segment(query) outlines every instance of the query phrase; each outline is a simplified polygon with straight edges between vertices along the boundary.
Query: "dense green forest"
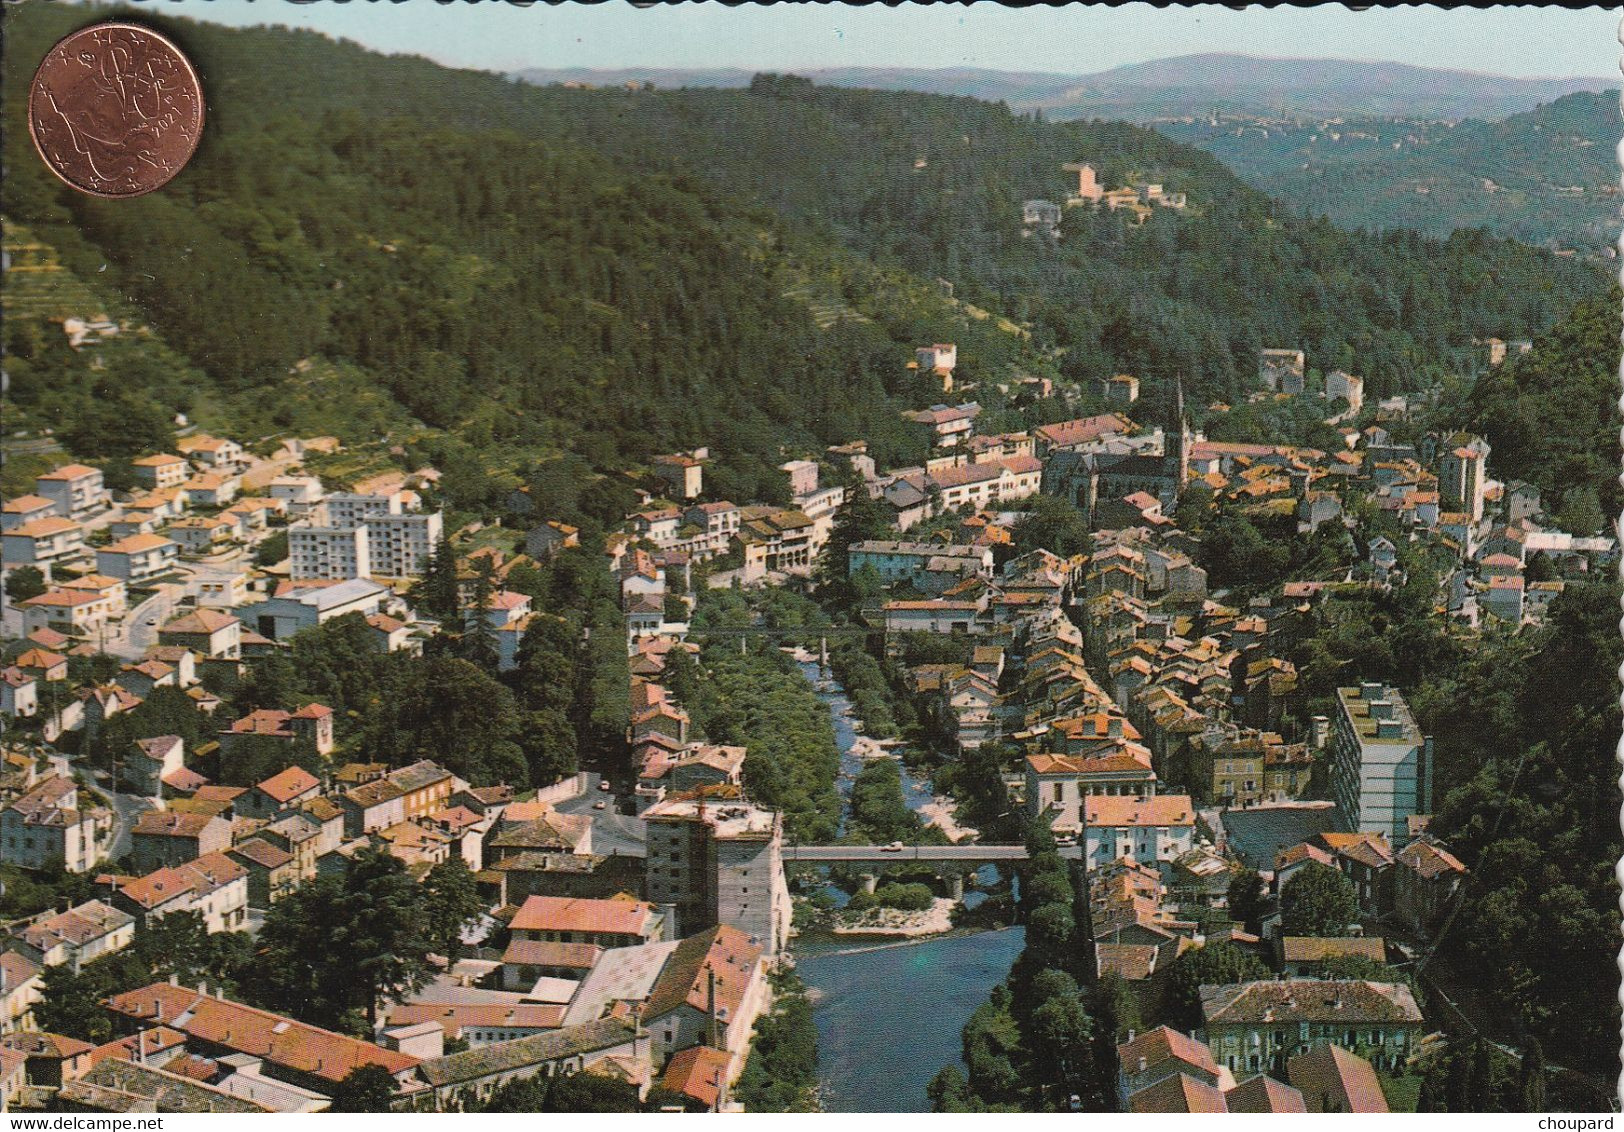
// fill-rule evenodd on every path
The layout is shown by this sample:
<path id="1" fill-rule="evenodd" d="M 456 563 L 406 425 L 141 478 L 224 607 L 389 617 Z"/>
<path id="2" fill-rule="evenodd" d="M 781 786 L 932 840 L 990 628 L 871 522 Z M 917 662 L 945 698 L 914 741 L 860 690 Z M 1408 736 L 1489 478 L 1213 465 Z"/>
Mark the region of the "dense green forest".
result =
<path id="1" fill-rule="evenodd" d="M 76 456 L 114 457 L 119 441 L 62 413 L 112 397 L 128 419 L 158 422 L 177 407 L 253 438 L 304 428 L 423 441 L 417 455 L 507 472 L 534 458 L 570 452 L 596 471 L 620 471 L 675 445 L 709 443 L 718 453 L 716 484 L 735 496 L 770 495 L 780 454 L 865 435 L 886 462 L 920 455 L 896 410 L 941 396 L 902 367 L 914 342 L 958 340 L 963 380 L 1054 372 L 1083 380 L 1124 369 L 1144 375 L 1153 395 L 1166 376 L 1185 372 L 1195 396 L 1230 394 L 1247 380 L 1260 344 L 1299 343 L 1319 365 L 1359 368 L 1375 393 L 1408 386 L 1460 363 L 1472 335 L 1531 335 L 1599 285 L 1595 269 L 1471 232 L 1437 243 L 1402 234 L 1372 238 L 1293 218 L 1204 153 L 1122 123 L 1045 123 L 963 97 L 816 88 L 802 80 L 763 75 L 745 91 L 584 91 L 533 87 L 283 30 L 235 30 L 161 19 L 210 77 L 211 126 L 194 161 L 168 189 L 134 201 L 101 202 L 58 186 L 33 157 L 18 119 L 6 130 L 7 219 L 26 225 L 109 304 L 133 311 L 175 355 L 170 382 L 92 365 L 31 331 L 10 331 L 15 403 L 69 431 Z M 1063 193 L 1062 161 L 1095 160 L 1109 182 L 1143 174 L 1191 196 L 1188 216 L 1160 213 L 1141 229 L 1072 209 L 1059 249 L 1020 238 L 1019 201 Z M 29 59 L 88 15 L 83 9 L 28 6 L 7 12 L 7 60 Z M 454 505 L 491 510 L 515 478 L 453 477 Z M 13 96 L 29 68 L 5 68 Z M 1000 395 L 984 381 L 977 395 L 997 409 Z"/>
<path id="2" fill-rule="evenodd" d="M 1521 240 L 1579 249 L 1584 254 L 1596 254 L 1615 241 L 1618 213 L 1616 144 L 1621 126 L 1618 91 L 1574 92 L 1537 108 L 1496 121 L 1446 121 L 1401 117 L 1266 122 L 1242 117 L 1195 117 L 1156 124 L 1161 133 L 1211 152 L 1250 183 L 1311 215 L 1324 214 L 1349 227 L 1408 228 L 1442 236 L 1457 228 L 1482 226 Z"/>
<path id="3" fill-rule="evenodd" d="M 1615 287 L 1611 294 L 1583 303 L 1537 340 L 1531 353 L 1510 358 L 1465 389 L 1459 403 L 1445 403 L 1440 409 L 1443 420 L 1486 437 L 1492 446 L 1491 461 L 1497 478 L 1526 480 L 1540 488 L 1546 508 L 1554 514 L 1565 504 L 1576 506 L 1581 496 L 1600 503 L 1602 515 L 1616 515 L 1624 501 L 1618 479 L 1618 370 L 1620 294 Z"/>

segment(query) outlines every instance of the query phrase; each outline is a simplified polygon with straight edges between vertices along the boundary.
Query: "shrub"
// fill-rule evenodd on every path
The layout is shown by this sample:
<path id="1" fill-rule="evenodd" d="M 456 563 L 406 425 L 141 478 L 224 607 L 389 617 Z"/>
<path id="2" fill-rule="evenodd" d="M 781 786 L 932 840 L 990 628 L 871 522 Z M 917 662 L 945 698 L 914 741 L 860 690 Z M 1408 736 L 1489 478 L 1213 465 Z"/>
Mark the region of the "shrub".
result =
<path id="1" fill-rule="evenodd" d="M 935 897 L 930 888 L 923 883 L 911 883 L 905 884 L 889 883 L 879 887 L 875 894 L 875 899 L 880 905 L 905 911 L 925 911 L 933 906 Z"/>

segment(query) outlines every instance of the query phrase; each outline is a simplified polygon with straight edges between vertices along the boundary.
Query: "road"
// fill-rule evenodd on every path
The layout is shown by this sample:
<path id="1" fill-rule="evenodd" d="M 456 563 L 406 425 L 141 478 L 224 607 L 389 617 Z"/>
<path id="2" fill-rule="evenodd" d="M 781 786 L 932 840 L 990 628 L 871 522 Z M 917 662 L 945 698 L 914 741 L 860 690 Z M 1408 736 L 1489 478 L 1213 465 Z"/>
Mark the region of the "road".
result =
<path id="1" fill-rule="evenodd" d="M 148 648 L 158 643 L 158 629 L 173 618 L 175 603 L 184 595 L 186 587 L 180 583 L 161 586 L 154 595 L 127 612 L 117 632 L 109 634 L 103 644 L 104 651 L 112 655 L 131 660 L 139 660 Z"/>
<path id="2" fill-rule="evenodd" d="M 783 851 L 784 861 L 831 863 L 842 862 L 898 862 L 909 861 L 986 863 L 1024 861 L 1029 856 L 1024 846 L 971 844 L 947 846 L 906 846 L 898 851 L 875 845 L 787 846 Z M 1074 858 L 1080 857 L 1081 849 L 1075 845 L 1059 848 L 1060 856 Z"/>
<path id="3" fill-rule="evenodd" d="M 105 789 L 88 773 L 86 777 L 90 789 L 115 815 L 114 835 L 106 855 L 108 860 L 117 860 L 127 855 L 131 849 L 131 831 L 142 813 L 155 807 L 153 801 L 149 798 L 118 793 Z"/>
<path id="4" fill-rule="evenodd" d="M 560 813 L 590 816 L 593 822 L 592 852 L 599 855 L 646 856 L 646 825 L 641 819 L 619 813 L 615 809 L 617 796 L 599 789 L 601 775 L 589 771 L 585 791 L 580 796 L 558 802 L 554 808 Z M 603 810 L 594 809 L 599 801 L 607 803 Z"/>

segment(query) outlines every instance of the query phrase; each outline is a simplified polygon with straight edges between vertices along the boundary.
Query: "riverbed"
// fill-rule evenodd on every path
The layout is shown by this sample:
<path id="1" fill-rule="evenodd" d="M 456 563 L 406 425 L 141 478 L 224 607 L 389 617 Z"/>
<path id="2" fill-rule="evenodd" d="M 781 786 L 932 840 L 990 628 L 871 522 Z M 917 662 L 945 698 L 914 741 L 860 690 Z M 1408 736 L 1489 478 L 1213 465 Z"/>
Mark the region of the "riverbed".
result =
<path id="1" fill-rule="evenodd" d="M 1024 945 L 1024 928 L 1013 927 L 900 942 L 863 942 L 825 937 L 796 939 L 793 948 L 798 973 L 813 999 L 824 1110 L 835 1112 L 927 1112 L 930 1108 L 925 1086 L 944 1066 L 961 1061 L 961 1028 L 995 985 L 1003 981 Z M 844 802 L 867 760 L 853 749 L 858 735 L 851 705 L 837 681 L 821 672 L 815 661 L 798 665 L 830 710 L 841 758 L 840 793 Z M 902 792 L 909 808 L 922 813 L 934 802 L 929 776 L 902 766 Z M 972 907 L 983 895 L 971 890 L 965 903 Z"/>

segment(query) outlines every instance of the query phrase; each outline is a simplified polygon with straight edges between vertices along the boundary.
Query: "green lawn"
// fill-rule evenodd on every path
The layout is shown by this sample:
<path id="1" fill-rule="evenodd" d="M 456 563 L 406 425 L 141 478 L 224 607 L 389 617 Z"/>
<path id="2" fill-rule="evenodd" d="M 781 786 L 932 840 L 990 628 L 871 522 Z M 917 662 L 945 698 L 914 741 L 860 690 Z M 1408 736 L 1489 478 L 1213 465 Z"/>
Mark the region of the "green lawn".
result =
<path id="1" fill-rule="evenodd" d="M 1386 1073 L 1378 1072 L 1378 1077 L 1391 1112 L 1416 1112 L 1421 1082 L 1421 1077 L 1417 1074 L 1407 1074 L 1399 1076 L 1393 1076 Z"/>

